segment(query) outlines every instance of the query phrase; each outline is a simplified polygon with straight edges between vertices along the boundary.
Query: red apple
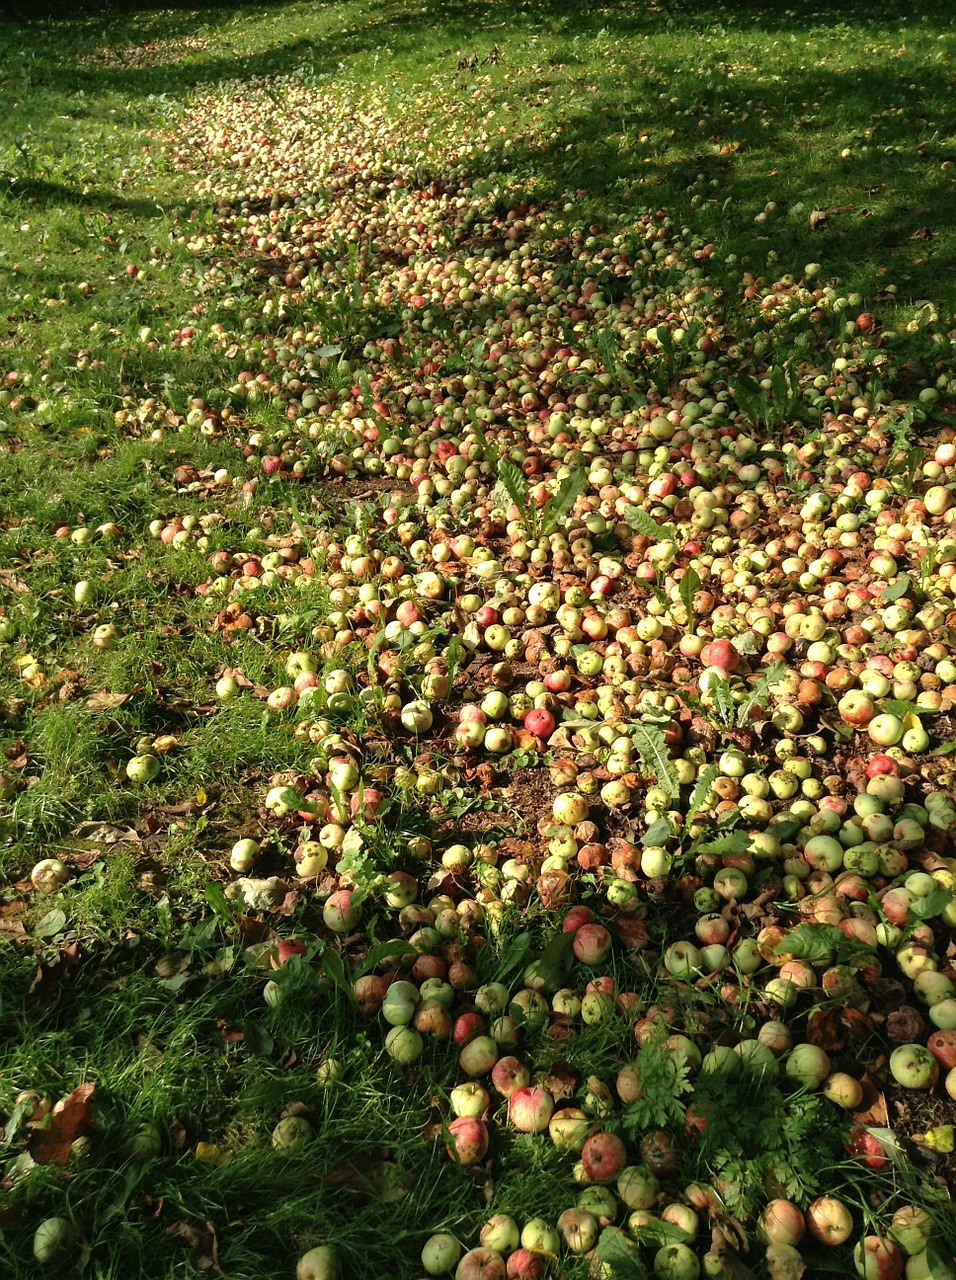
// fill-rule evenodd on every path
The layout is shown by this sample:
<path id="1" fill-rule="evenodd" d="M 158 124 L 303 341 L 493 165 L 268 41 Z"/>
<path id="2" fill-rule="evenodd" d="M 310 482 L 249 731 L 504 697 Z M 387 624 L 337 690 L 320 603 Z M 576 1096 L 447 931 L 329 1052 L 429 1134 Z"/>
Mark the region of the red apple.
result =
<path id="1" fill-rule="evenodd" d="M 854 1126 L 850 1131 L 846 1145 L 846 1150 L 850 1156 L 857 1159 L 867 1167 L 876 1170 L 883 1169 L 889 1161 L 885 1151 L 880 1142 L 861 1126 Z"/>
<path id="2" fill-rule="evenodd" d="M 493 1085 L 502 1096 L 509 1099 L 519 1090 L 527 1087 L 530 1083 L 531 1075 L 527 1067 L 514 1055 L 509 1055 L 498 1060 L 493 1067 L 491 1075 Z"/>
<path id="3" fill-rule="evenodd" d="M 454 1022 L 452 1036 L 453 1042 L 458 1045 L 465 1045 L 483 1032 L 486 1024 L 484 1019 L 479 1013 L 466 1013 L 458 1016 Z"/>
<path id="4" fill-rule="evenodd" d="M 519 1247 L 507 1259 L 507 1275 L 510 1280 L 540 1280 L 547 1275 L 550 1265 L 550 1260 L 546 1255 Z"/>
<path id="5" fill-rule="evenodd" d="M 509 1102 L 509 1117 L 516 1130 L 527 1133 L 541 1133 L 547 1129 L 554 1112 L 554 1099 L 546 1089 L 539 1087 L 523 1087 L 515 1091 L 511 1096 Z"/>
<path id="6" fill-rule="evenodd" d="M 926 1047 L 939 1064 L 940 1069 L 947 1072 L 956 1067 L 956 1031 L 950 1030 L 936 1031 L 930 1035 L 926 1043 Z"/>
<path id="7" fill-rule="evenodd" d="M 588 907 L 581 905 L 570 907 L 564 918 L 562 928 L 564 932 L 574 932 L 584 925 L 593 922 L 595 918 L 594 912 Z"/>
<path id="8" fill-rule="evenodd" d="M 455 1272 L 455 1280 L 508 1280 L 505 1261 L 500 1254 L 490 1249 L 480 1247 L 467 1252 L 460 1260 Z"/>
<path id="9" fill-rule="evenodd" d="M 272 968 L 278 968 L 285 964 L 293 956 L 306 956 L 308 949 L 307 943 L 299 939 L 280 939 L 276 942 L 276 956 L 272 961 Z"/>
<path id="10" fill-rule="evenodd" d="M 488 1127 L 484 1121 L 470 1116 L 462 1116 L 451 1122 L 447 1130 L 449 1137 L 446 1148 L 451 1159 L 462 1165 L 473 1165 L 479 1163 L 487 1153 L 489 1141 Z"/>
<path id="11" fill-rule="evenodd" d="M 867 1280 L 899 1280 L 904 1271 L 904 1258 L 898 1247 L 890 1240 L 873 1235 L 865 1237 L 854 1246 L 853 1259 L 857 1274 Z"/>
<path id="12" fill-rule="evenodd" d="M 627 1153 L 623 1141 L 617 1136 L 603 1130 L 590 1136 L 585 1143 L 581 1153 L 582 1166 L 588 1181 L 606 1182 L 618 1177 L 627 1164 Z"/>
<path id="13" fill-rule="evenodd" d="M 609 931 L 598 923 L 587 923 L 582 925 L 575 931 L 572 946 L 575 957 L 582 963 L 590 967 L 594 967 L 603 961 L 611 948 L 612 937 Z"/>

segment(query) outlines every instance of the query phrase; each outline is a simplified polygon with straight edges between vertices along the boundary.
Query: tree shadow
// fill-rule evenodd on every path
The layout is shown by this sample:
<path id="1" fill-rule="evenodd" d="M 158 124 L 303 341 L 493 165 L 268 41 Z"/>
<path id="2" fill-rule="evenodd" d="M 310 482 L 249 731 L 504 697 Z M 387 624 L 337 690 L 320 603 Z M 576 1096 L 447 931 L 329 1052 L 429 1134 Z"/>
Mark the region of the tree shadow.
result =
<path id="1" fill-rule="evenodd" d="M 163 210 L 158 203 L 146 200 L 127 199 L 110 191 L 81 189 L 43 179 L 9 175 L 0 171 L 0 194 L 17 199 L 28 201 L 31 206 L 61 208 L 67 204 L 87 210 L 114 213 L 127 213 L 133 216 L 147 218 L 154 217 Z"/>
<path id="2" fill-rule="evenodd" d="M 287 0 L 213 0 L 198 7 L 183 0 L 138 0 L 98 7 L 59 0 L 6 0 L 25 25 L 1 32 L 4 41 L 35 42 L 45 23 L 79 22 L 84 44 L 71 64 L 40 60 L 30 73 L 38 85 L 94 97 L 112 92 L 132 100 L 302 69 L 314 81 L 333 80 L 343 67 L 360 67 L 386 49 L 403 56 L 426 47 L 421 73 L 436 76 L 438 87 L 485 93 L 489 107 L 512 101 L 515 89 L 506 69 L 524 59 L 542 67 L 527 93 L 555 94 L 552 135 L 519 140 L 517 149 L 486 156 L 488 169 L 506 163 L 531 175 L 538 200 L 565 200 L 575 191 L 594 209 L 667 206 L 675 217 L 740 244 L 742 254 L 760 262 L 781 236 L 790 251 L 827 259 L 846 278 L 876 286 L 888 270 L 906 290 L 923 297 L 956 262 L 956 206 L 956 189 L 947 175 L 947 140 L 956 136 L 956 106 L 947 119 L 929 119 L 914 100 L 912 61 L 873 62 L 865 53 L 869 36 L 905 45 L 908 28 L 918 25 L 942 36 L 952 28 L 949 0 L 925 0 L 918 13 L 907 0 L 892 0 L 877 12 L 862 0 L 845 0 L 837 16 L 822 0 L 799 6 L 788 0 L 607 0 L 603 3 L 521 0 L 506 7 L 497 0 L 380 0 L 315 3 L 313 31 L 302 36 L 304 6 Z M 794 65 L 779 82 L 744 64 L 727 73 L 719 54 L 749 33 L 774 34 L 794 48 Z M 839 72 L 799 67 L 800 36 L 812 30 L 861 51 L 857 67 Z M 633 48 L 632 74 L 601 80 L 599 93 L 574 78 L 593 64 L 596 41 Z M 946 60 L 920 67 L 917 99 L 954 102 Z M 239 47 L 243 26 L 267 15 L 276 19 L 277 42 L 247 55 Z M 495 44 L 504 51 L 504 74 L 479 80 L 458 65 L 462 54 L 482 68 Z M 849 137 L 848 155 L 839 160 L 818 142 L 835 121 Z M 151 62 L 124 58 L 124 45 L 150 46 Z M 175 44 L 205 34 L 213 35 L 214 52 Z M 700 36 L 698 66 L 686 63 L 687 37 Z M 812 229 L 809 216 L 817 203 L 833 210 Z M 755 221 L 768 199 L 779 205 L 765 223 Z M 643 131 L 655 139 L 649 146 L 637 140 Z M 56 200 L 53 189 L 35 198 Z"/>

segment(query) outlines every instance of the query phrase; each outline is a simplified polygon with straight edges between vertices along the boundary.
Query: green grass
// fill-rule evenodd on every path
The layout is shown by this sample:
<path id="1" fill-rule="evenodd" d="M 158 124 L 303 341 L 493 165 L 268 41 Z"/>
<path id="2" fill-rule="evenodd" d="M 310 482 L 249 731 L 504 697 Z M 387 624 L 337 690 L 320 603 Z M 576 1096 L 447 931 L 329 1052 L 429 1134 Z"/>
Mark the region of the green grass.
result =
<path id="1" fill-rule="evenodd" d="M 416 1276 L 422 1241 L 445 1228 L 471 1246 L 491 1211 L 554 1220 L 576 1194 L 569 1164 L 544 1138 L 507 1136 L 503 1110 L 489 1170 L 454 1169 L 438 1141 L 456 1051 L 432 1044 L 413 1072 L 388 1063 L 380 1020 L 364 1021 L 336 984 L 335 956 L 360 965 L 366 942 L 330 939 L 317 898 L 290 875 L 297 820 L 277 825 L 261 807 L 274 775 L 323 773 L 303 727 L 319 715 L 272 713 L 252 691 L 219 706 L 213 687 L 226 667 L 269 689 L 287 682 L 283 661 L 295 647 L 316 650 L 321 678 L 341 665 L 363 679 L 376 662 L 361 640 L 336 645 L 321 629 L 342 604 L 334 575 L 350 533 L 386 554 L 408 556 L 400 521 L 429 547 L 441 531 L 469 530 L 473 503 L 436 502 L 425 520 L 404 477 L 361 449 L 346 423 L 318 412 L 360 383 L 366 416 L 380 394 L 392 403 L 386 431 L 439 481 L 423 398 L 440 380 L 473 372 L 491 391 L 503 365 L 485 328 L 528 297 L 518 271 L 493 298 L 413 324 L 383 287 L 399 268 L 358 250 L 354 215 L 368 245 L 379 206 L 435 185 L 465 192 L 461 226 L 421 204 L 384 227 L 398 242 L 423 224 L 456 269 L 486 253 L 507 263 L 506 213 L 514 205 L 548 210 L 528 245 L 549 255 L 556 290 L 589 280 L 617 301 L 612 246 L 642 261 L 635 278 L 655 325 L 713 331 L 721 363 L 712 381 L 746 408 L 755 435 L 784 445 L 792 487 L 809 484 L 792 455 L 826 408 L 863 393 L 897 451 L 894 495 L 905 502 L 924 462 L 910 450 L 952 426 L 956 312 L 956 115 L 950 73 L 956 42 L 947 4 L 796 8 L 772 3 L 580 4 L 352 0 L 336 3 L 85 8 L 23 5 L 0 29 L 0 380 L 0 620 L 13 631 L 0 645 L 0 847 L 0 1110 L 5 1118 L 0 1260 L 10 1277 L 33 1278 L 32 1230 L 51 1214 L 73 1221 L 83 1248 L 71 1272 L 100 1280 L 205 1276 L 213 1257 L 229 1280 L 287 1276 L 306 1247 L 332 1240 L 348 1276 Z M 364 925 L 379 942 L 399 929 L 380 901 L 381 876 L 398 865 L 428 879 L 409 842 L 537 837 L 519 777 L 510 796 L 491 792 L 448 747 L 424 763 L 419 744 L 357 701 L 327 717 L 388 791 L 388 823 L 347 859 L 367 900 Z M 613 322 L 581 322 L 560 314 L 549 333 L 604 366 L 614 396 L 690 395 L 702 361 L 693 341 L 630 345 Z M 26 1159 L 27 1133 L 10 1119 L 23 1088 L 62 1098 L 85 1081 L 95 1084 L 89 1150 L 60 1167 Z M 234 597 L 204 593 L 214 552 L 268 554 L 273 535 L 290 535 L 316 577 L 247 588 L 238 599 L 257 625 L 230 635 L 221 616 Z M 518 981 L 551 917 L 520 898 L 487 922 L 470 956 L 481 981 Z M 630 1026 L 616 1019 L 559 1042 L 529 1034 L 519 1052 L 544 1072 L 560 1051 L 583 1081 L 636 1052 Z M 286 876 L 295 890 L 276 917 L 245 916 L 222 897 L 231 846 L 241 834 L 269 840 L 256 874 Z M 860 1221 L 912 1194 L 937 1208 L 930 1180 L 902 1171 L 866 1182 L 836 1147 L 810 1173 L 858 1204 Z M 267 1005 L 258 944 L 293 934 L 326 939 L 315 969 L 290 967 L 279 1007 Z M 685 905 L 652 917 L 649 963 L 615 960 L 618 985 L 658 999 L 658 953 L 686 923 Z M 752 1034 L 761 1009 L 670 986 L 683 1017 L 710 1015 L 732 1034 Z M 301 1154 L 274 1153 L 269 1138 L 285 1107 L 304 1107 L 315 1137 Z M 328 272 L 303 290 L 285 284 L 307 222 L 325 218 L 312 263 Z M 826 282 L 812 302 L 769 315 L 759 305 L 773 281 Z M 169 735 L 158 781 L 137 789 L 124 773 L 142 741 Z M 442 769 L 445 781 L 435 801 L 394 787 L 393 765 Z M 264 473 L 257 459 L 297 447 L 312 452 L 304 483 Z M 73 880 L 49 898 L 26 885 L 34 863 L 63 857 Z M 445 655 L 461 621 L 445 603 L 425 604 L 433 650 Z M 487 411 L 490 441 L 525 462 L 524 424 Z M 380 676 L 380 697 L 414 690 L 427 657 L 409 651 L 409 682 Z M 134 1156 L 129 1144 L 141 1124 L 158 1125 L 159 1151 Z M 554 443 L 553 457 L 578 464 L 602 442 Z M 329 1055 L 343 1060 L 342 1081 L 323 1091 L 315 1070 Z M 182 546 L 160 540 L 149 526 L 195 521 Z M 408 345 L 389 365 L 365 342 L 401 335 Z M 636 428 L 628 446 L 648 472 L 657 442 Z M 846 329 L 862 310 L 877 316 L 879 340 Z M 379 193 L 360 183 L 349 187 L 349 165 L 374 166 Z M 120 531 L 78 542 L 63 533 L 114 522 Z M 276 385 L 251 397 L 238 378 L 249 371 Z M 476 482 L 494 488 L 493 453 L 480 459 Z M 719 480 L 730 463 L 717 449 L 702 460 Z M 386 527 L 392 485 L 409 505 Z M 666 502 L 646 506 L 656 522 L 679 521 Z M 277 245 L 250 246 L 251 216 Z M 115 646 L 95 645 L 97 626 L 117 625 Z M 250 165 L 231 152 L 262 134 Z M 94 583 L 93 602 L 76 603 L 76 582 Z M 740 1166 L 757 1158 L 745 1142 L 731 1154 Z M 819 1146 L 790 1115 L 793 1140 Z M 223 1162 L 201 1160 L 196 1144 L 212 1144 Z M 328 463 L 350 472 L 344 498 Z M 596 879 L 580 879 L 584 897 L 598 902 Z M 459 653 L 473 693 L 481 681 Z"/>

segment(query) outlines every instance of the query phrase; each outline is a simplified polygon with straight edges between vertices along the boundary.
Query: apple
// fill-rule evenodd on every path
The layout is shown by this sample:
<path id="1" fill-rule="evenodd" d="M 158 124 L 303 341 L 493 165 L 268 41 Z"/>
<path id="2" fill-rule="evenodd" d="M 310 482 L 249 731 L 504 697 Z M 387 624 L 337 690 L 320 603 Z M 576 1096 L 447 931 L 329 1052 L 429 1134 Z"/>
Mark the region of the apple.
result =
<path id="1" fill-rule="evenodd" d="M 659 1178 L 643 1165 L 627 1166 L 619 1176 L 617 1182 L 617 1194 L 628 1209 L 650 1209 L 656 1202 L 660 1187 Z"/>
<path id="2" fill-rule="evenodd" d="M 424 1042 L 421 1034 L 412 1027 L 404 1025 L 393 1026 L 386 1036 L 385 1041 L 385 1048 L 389 1055 L 396 1062 L 402 1065 L 408 1065 L 419 1060 L 424 1052 Z"/>
<path id="3" fill-rule="evenodd" d="M 285 1153 L 299 1149 L 311 1141 L 314 1135 L 312 1127 L 308 1120 L 302 1116 L 295 1115 L 285 1117 L 278 1122 L 272 1132 L 271 1143 L 273 1149 Z"/>
<path id="4" fill-rule="evenodd" d="M 494 1087 L 504 1098 L 509 1099 L 517 1092 L 525 1088 L 530 1084 L 531 1076 L 529 1069 L 516 1057 L 511 1054 L 498 1060 L 492 1069 L 491 1076 Z"/>
<path id="5" fill-rule="evenodd" d="M 890 1071 L 895 1081 L 903 1087 L 916 1090 L 926 1090 L 934 1087 L 939 1075 L 939 1063 L 930 1049 L 918 1044 L 903 1044 L 897 1046 L 890 1055 L 889 1064 Z"/>
<path id="6" fill-rule="evenodd" d="M 451 1035 L 453 1024 L 452 1016 L 445 1004 L 437 1000 L 429 1000 L 420 1004 L 416 1010 L 413 1021 L 414 1028 L 422 1035 L 428 1035 L 435 1039 L 449 1039 Z"/>
<path id="7" fill-rule="evenodd" d="M 485 1020 L 479 1013 L 462 1013 L 455 1019 L 452 1034 L 452 1040 L 457 1045 L 467 1044 L 484 1031 L 486 1025 Z"/>
<path id="8" fill-rule="evenodd" d="M 450 1100 L 452 1110 L 457 1117 L 470 1117 L 477 1118 L 483 1116 L 490 1104 L 490 1097 L 486 1089 L 476 1081 L 466 1081 L 451 1089 Z"/>
<path id="9" fill-rule="evenodd" d="M 137 784 L 144 784 L 154 781 L 161 771 L 161 764 L 159 758 L 154 753 L 144 753 L 133 757 L 128 761 L 125 769 L 126 775 L 131 781 Z"/>
<path id="10" fill-rule="evenodd" d="M 509 1098 L 509 1117 L 514 1127 L 523 1133 L 541 1133 L 547 1129 L 554 1112 L 554 1099 L 548 1091 L 541 1087 L 523 1087 L 517 1089 Z"/>
<path id="11" fill-rule="evenodd" d="M 572 947 L 575 958 L 589 967 L 595 967 L 603 962 L 611 948 L 613 935 L 603 926 L 596 923 L 584 923 L 574 933 Z"/>
<path id="12" fill-rule="evenodd" d="M 627 1165 L 627 1154 L 625 1145 L 619 1137 L 606 1131 L 602 1131 L 589 1136 L 581 1151 L 581 1161 L 588 1181 L 605 1182 L 618 1177 Z"/>
<path id="13" fill-rule="evenodd" d="M 506 1267 L 508 1280 L 541 1280 L 550 1273 L 550 1258 L 543 1254 L 535 1252 L 520 1247 L 508 1256 Z"/>
<path id="14" fill-rule="evenodd" d="M 857 1125 L 851 1128 L 846 1144 L 846 1150 L 851 1157 L 855 1158 L 869 1168 L 878 1170 L 885 1168 L 888 1162 L 888 1158 L 884 1149 L 880 1142 L 862 1126 Z"/>
<path id="15" fill-rule="evenodd" d="M 77 1241 L 77 1232 L 71 1221 L 63 1217 L 49 1217 L 40 1222 L 34 1233 L 32 1247 L 34 1256 L 40 1263 L 62 1262 L 66 1254 L 72 1251 Z"/>
<path id="16" fill-rule="evenodd" d="M 899 1280 L 903 1273 L 904 1265 L 903 1256 L 896 1244 L 891 1240 L 872 1235 L 865 1237 L 856 1244 L 853 1251 L 853 1262 L 858 1275 L 866 1280 Z"/>
<path id="17" fill-rule="evenodd" d="M 430 1235 L 421 1249 L 421 1264 L 430 1276 L 442 1276 L 454 1266 L 462 1255 L 462 1248 L 455 1238 L 446 1231 L 436 1231 L 435 1235 Z"/>
<path id="18" fill-rule="evenodd" d="M 419 990 L 412 982 L 399 980 L 390 984 L 384 995 L 382 1003 L 382 1017 L 392 1026 L 403 1026 L 412 1022 L 419 1000 Z"/>
<path id="19" fill-rule="evenodd" d="M 956 1030 L 940 1030 L 931 1034 L 926 1043 L 926 1048 L 938 1063 L 941 1070 L 948 1072 L 956 1067 Z"/>
<path id="20" fill-rule="evenodd" d="M 323 920 L 327 928 L 334 933 L 347 933 L 356 927 L 362 916 L 362 908 L 357 896 L 353 902 L 353 892 L 347 889 L 340 889 L 332 893 L 323 907 Z"/>
<path id="21" fill-rule="evenodd" d="M 498 1253 L 507 1258 L 520 1244 L 520 1230 L 514 1219 L 506 1214 L 500 1213 L 492 1216 L 482 1225 L 479 1235 L 481 1245 Z"/>
<path id="22" fill-rule="evenodd" d="M 306 1252 L 298 1261 L 296 1267 L 296 1280 L 340 1280 L 341 1270 L 337 1259 L 332 1249 L 326 1246 L 318 1246 Z"/>
<path id="23" fill-rule="evenodd" d="M 702 966 L 702 957 L 699 949 L 691 943 L 685 940 L 681 940 L 670 945 L 664 952 L 664 965 L 670 975 L 680 980 L 688 981 L 693 977 L 696 971 L 700 971 Z"/>
<path id="24" fill-rule="evenodd" d="M 831 1068 L 830 1059 L 824 1050 L 809 1043 L 802 1043 L 792 1050 L 785 1064 L 785 1076 L 796 1084 L 812 1091 L 820 1088 L 830 1073 Z"/>
<path id="25" fill-rule="evenodd" d="M 598 1184 L 593 1184 L 586 1187 L 581 1193 L 578 1198 L 576 1207 L 594 1215 L 597 1219 L 600 1226 L 606 1226 L 613 1222 L 617 1216 L 618 1210 L 617 1200 L 614 1193 L 609 1187 Z"/>
<path id="26" fill-rule="evenodd" d="M 561 928 L 565 932 L 574 932 L 583 925 L 594 922 L 595 918 L 594 912 L 589 907 L 578 905 L 570 908 L 564 917 Z"/>
<path id="27" fill-rule="evenodd" d="M 762 1212 L 758 1220 L 758 1230 L 766 1243 L 786 1244 L 794 1247 L 798 1245 L 804 1234 L 806 1227 L 804 1215 L 796 1204 L 784 1199 L 775 1198 L 770 1200 Z"/>
<path id="28" fill-rule="evenodd" d="M 479 1035 L 463 1046 L 459 1055 L 459 1063 L 463 1071 L 470 1076 L 481 1076 L 490 1072 L 498 1059 L 498 1047 L 496 1042 L 490 1035 Z"/>
<path id="29" fill-rule="evenodd" d="M 508 1006 L 510 999 L 510 994 L 507 987 L 500 983 L 488 983 L 479 987 L 475 993 L 474 1004 L 480 1012 L 490 1017 L 494 1017 L 504 1013 Z"/>
<path id="30" fill-rule="evenodd" d="M 807 1227 L 811 1236 L 821 1244 L 832 1246 L 843 1244 L 853 1232 L 853 1219 L 849 1208 L 838 1198 L 831 1196 L 823 1196 L 815 1199 L 808 1205 L 805 1216 Z"/>
<path id="31" fill-rule="evenodd" d="M 589 1252 L 597 1242 L 599 1231 L 599 1224 L 594 1215 L 582 1209 L 574 1208 L 562 1211 L 557 1222 L 557 1228 L 568 1250 L 574 1254 L 583 1254 Z"/>
<path id="32" fill-rule="evenodd" d="M 653 1265 L 654 1276 L 661 1280 L 697 1280 L 700 1274 L 700 1264 L 698 1258 L 689 1246 L 683 1243 L 675 1243 L 662 1247 L 655 1255 Z"/>
<path id="33" fill-rule="evenodd" d="M 840 1072 L 833 1072 L 827 1078 L 824 1083 L 822 1092 L 830 1101 L 846 1110 L 856 1110 L 860 1105 L 863 1098 L 863 1088 L 861 1083 L 849 1074 Z"/>
<path id="34" fill-rule="evenodd" d="M 480 1163 L 488 1152 L 489 1133 L 487 1124 L 481 1120 L 467 1115 L 456 1119 L 449 1124 L 447 1130 L 449 1137 L 446 1148 L 451 1159 L 457 1163 L 466 1166 Z"/>
<path id="35" fill-rule="evenodd" d="M 922 1253 L 926 1250 L 928 1242 L 934 1232 L 933 1221 L 924 1209 L 913 1205 L 907 1205 L 900 1208 L 894 1213 L 889 1230 L 889 1235 L 907 1257 L 912 1257 Z"/>
<path id="36" fill-rule="evenodd" d="M 560 1246 L 560 1237 L 556 1229 L 543 1218 L 533 1218 L 526 1223 L 522 1230 L 520 1243 L 521 1247 L 535 1253 L 542 1253 L 548 1256 L 556 1256 Z"/>
<path id="37" fill-rule="evenodd" d="M 507 1280 L 507 1272 L 504 1258 L 498 1253 L 490 1249 L 480 1247 L 471 1250 L 462 1256 L 455 1271 L 455 1280 Z"/>
<path id="38" fill-rule="evenodd" d="M 578 1108 L 566 1107 L 555 1112 L 548 1126 L 549 1134 L 554 1145 L 558 1150 L 580 1152 L 587 1138 L 591 1123 L 585 1112 Z"/>

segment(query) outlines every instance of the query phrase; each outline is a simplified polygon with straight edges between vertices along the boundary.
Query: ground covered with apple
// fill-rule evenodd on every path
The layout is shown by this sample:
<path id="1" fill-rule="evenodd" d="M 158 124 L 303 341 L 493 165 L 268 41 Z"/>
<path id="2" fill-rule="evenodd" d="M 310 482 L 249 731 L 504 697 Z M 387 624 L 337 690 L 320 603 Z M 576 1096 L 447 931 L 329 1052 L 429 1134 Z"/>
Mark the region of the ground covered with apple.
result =
<path id="1" fill-rule="evenodd" d="M 953 1280 L 956 1176 L 956 314 L 939 287 L 953 261 L 934 229 L 881 221 L 883 191 L 927 217 L 956 127 L 928 72 L 924 119 L 907 96 L 908 77 L 953 55 L 956 39 L 930 16 L 908 31 L 898 78 L 868 92 L 870 192 L 885 251 L 848 268 L 839 194 L 855 193 L 851 145 L 831 156 L 835 177 L 799 177 L 799 146 L 767 175 L 760 142 L 796 31 L 825 59 L 831 27 L 818 16 L 774 15 L 760 38 L 732 7 L 666 19 L 638 6 L 584 8 L 578 29 L 531 5 L 518 21 L 534 55 L 485 7 L 473 28 L 455 3 L 434 6 L 424 48 L 404 7 L 361 4 L 255 11 L 49 19 L 66 71 L 39 68 L 29 26 L 0 31 L 14 70 L 0 103 L 30 119 L 0 175 L 0 247 L 13 301 L 0 342 L 0 834 L 3 1025 L 0 1035 L 0 1255 L 11 1276 L 409 1277 L 790 1280 L 831 1274 L 877 1280 Z M 633 42 L 705 55 L 725 79 L 669 130 L 668 77 Z M 580 122 L 579 93 L 617 95 L 621 74 L 638 66 L 656 92 L 619 122 Z M 563 133 L 619 160 L 582 170 L 554 141 Z M 892 48 L 909 15 L 889 15 L 865 39 Z M 903 144 L 934 167 L 897 173 Z M 806 128 L 823 130 L 824 104 L 806 101 Z M 787 194 L 747 203 L 756 179 Z"/>

